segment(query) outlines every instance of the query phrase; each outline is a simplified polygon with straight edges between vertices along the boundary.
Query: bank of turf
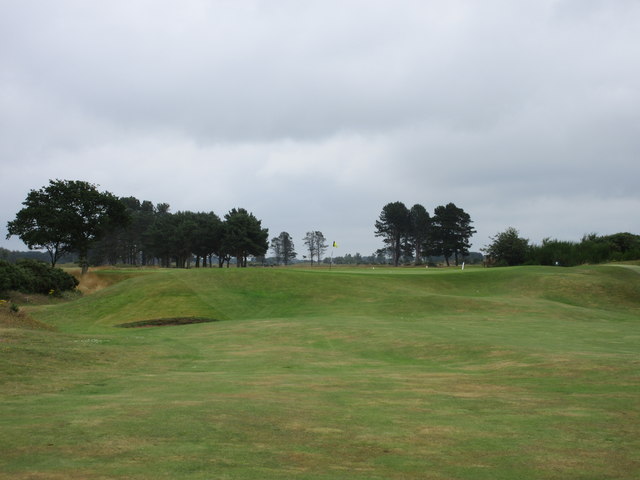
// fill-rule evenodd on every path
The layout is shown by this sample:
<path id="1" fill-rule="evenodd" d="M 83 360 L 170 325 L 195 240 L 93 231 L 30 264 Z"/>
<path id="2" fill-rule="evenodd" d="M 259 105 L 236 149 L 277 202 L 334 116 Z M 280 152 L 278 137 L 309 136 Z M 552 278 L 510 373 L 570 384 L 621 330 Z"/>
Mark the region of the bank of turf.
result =
<path id="1" fill-rule="evenodd" d="M 640 320 L 640 274 L 637 267 L 601 266 L 565 269 L 541 267 L 472 270 L 380 269 L 331 270 L 255 269 L 158 270 L 137 275 L 135 271 L 102 272 L 106 285 L 114 275 L 124 280 L 72 302 L 21 308 L 33 319 L 57 330 L 25 329 L 5 322 L 0 330 L 0 452 L 0 478 L 263 479 L 516 479 L 634 479 L 640 477 Z M 216 322 L 120 329 L 117 325 L 174 318 L 205 318 Z"/>

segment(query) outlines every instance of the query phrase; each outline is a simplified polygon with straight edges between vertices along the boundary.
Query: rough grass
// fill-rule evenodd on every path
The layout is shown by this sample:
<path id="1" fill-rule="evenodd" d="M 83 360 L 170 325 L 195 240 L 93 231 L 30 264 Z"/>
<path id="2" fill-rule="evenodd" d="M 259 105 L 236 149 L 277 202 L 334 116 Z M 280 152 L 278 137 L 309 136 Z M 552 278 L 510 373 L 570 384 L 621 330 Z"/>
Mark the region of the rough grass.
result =
<path id="1" fill-rule="evenodd" d="M 348 478 L 377 479 L 635 479 L 640 475 L 639 362 L 640 275 L 633 270 L 613 266 L 564 269 L 535 267 L 455 271 L 387 269 L 286 270 L 261 269 L 124 272 L 129 278 L 67 304 L 28 307 L 29 315 L 59 330 L 55 332 L 0 328 L 0 353 L 5 361 L 0 368 L 0 478 L 128 478 L 244 479 L 267 478 L 325 479 Z M 116 324 L 176 316 L 208 317 L 225 321 L 167 328 L 119 329 Z M 99 276 L 124 274 L 99 271 Z"/>

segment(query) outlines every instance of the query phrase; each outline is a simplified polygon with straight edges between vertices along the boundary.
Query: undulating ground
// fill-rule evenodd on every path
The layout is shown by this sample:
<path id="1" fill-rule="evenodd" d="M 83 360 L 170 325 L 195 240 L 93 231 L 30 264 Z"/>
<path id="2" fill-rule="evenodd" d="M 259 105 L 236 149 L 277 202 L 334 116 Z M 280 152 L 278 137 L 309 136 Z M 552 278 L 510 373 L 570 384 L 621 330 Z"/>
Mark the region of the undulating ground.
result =
<path id="1" fill-rule="evenodd" d="M 20 297 L 21 312 L 0 311 L 0 478 L 5 479 L 477 479 L 640 479 L 640 267 L 615 265 L 572 268 L 529 267 L 461 270 L 369 268 L 337 269 L 279 269 L 103 270 L 83 280 L 85 294 L 69 301 Z"/>

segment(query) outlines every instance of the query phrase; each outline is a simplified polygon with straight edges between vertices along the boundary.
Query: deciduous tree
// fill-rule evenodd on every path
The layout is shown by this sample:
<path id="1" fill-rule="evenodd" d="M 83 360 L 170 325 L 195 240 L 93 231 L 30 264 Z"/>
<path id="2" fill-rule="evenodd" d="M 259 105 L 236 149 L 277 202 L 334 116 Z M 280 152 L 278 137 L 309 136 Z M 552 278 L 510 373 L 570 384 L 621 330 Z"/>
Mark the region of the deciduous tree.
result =
<path id="1" fill-rule="evenodd" d="M 529 249 L 528 239 L 521 238 L 517 229 L 510 227 L 504 231 L 491 238 L 493 242 L 483 250 L 497 265 L 506 265 L 511 266 L 523 264 L 527 257 Z"/>
<path id="2" fill-rule="evenodd" d="M 111 193 L 98 191 L 96 186 L 84 181 L 50 180 L 49 185 L 38 190 L 31 190 L 23 203 L 24 207 L 16 214 L 16 219 L 8 223 L 8 236 L 17 235 L 30 249 L 45 248 L 49 254 L 52 266 L 54 266 L 61 255 L 67 252 L 78 252 L 83 275 L 88 270 L 87 255 L 90 247 L 110 230 L 129 223 L 125 205 Z"/>

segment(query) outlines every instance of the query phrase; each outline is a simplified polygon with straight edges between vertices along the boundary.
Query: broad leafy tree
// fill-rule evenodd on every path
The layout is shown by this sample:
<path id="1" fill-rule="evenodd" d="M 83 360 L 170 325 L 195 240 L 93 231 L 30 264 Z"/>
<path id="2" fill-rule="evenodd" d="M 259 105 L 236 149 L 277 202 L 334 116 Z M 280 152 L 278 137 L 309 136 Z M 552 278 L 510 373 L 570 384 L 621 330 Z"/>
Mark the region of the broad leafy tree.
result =
<path id="1" fill-rule="evenodd" d="M 411 229 L 411 224 L 410 213 L 404 203 L 397 201 L 384 206 L 379 218 L 375 223 L 375 235 L 382 237 L 387 250 L 391 255 L 393 265 L 398 266 L 402 255 L 407 248 L 409 233 Z"/>
<path id="2" fill-rule="evenodd" d="M 24 207 L 16 214 L 16 219 L 8 223 L 8 237 L 16 235 L 31 249 L 45 248 L 49 254 L 52 266 L 56 264 L 61 255 L 67 252 L 78 252 L 83 275 L 88 270 L 87 254 L 91 246 L 111 230 L 127 224 L 129 220 L 125 206 L 119 199 L 109 192 L 100 192 L 95 185 L 84 181 L 50 180 L 49 185 L 38 190 L 31 190 L 23 203 Z"/>
<path id="3" fill-rule="evenodd" d="M 510 227 L 504 231 L 491 238 L 492 242 L 484 251 L 491 261 L 497 265 L 504 265 L 513 266 L 523 264 L 527 258 L 529 251 L 529 244 L 528 239 L 521 238 L 517 229 Z"/>

